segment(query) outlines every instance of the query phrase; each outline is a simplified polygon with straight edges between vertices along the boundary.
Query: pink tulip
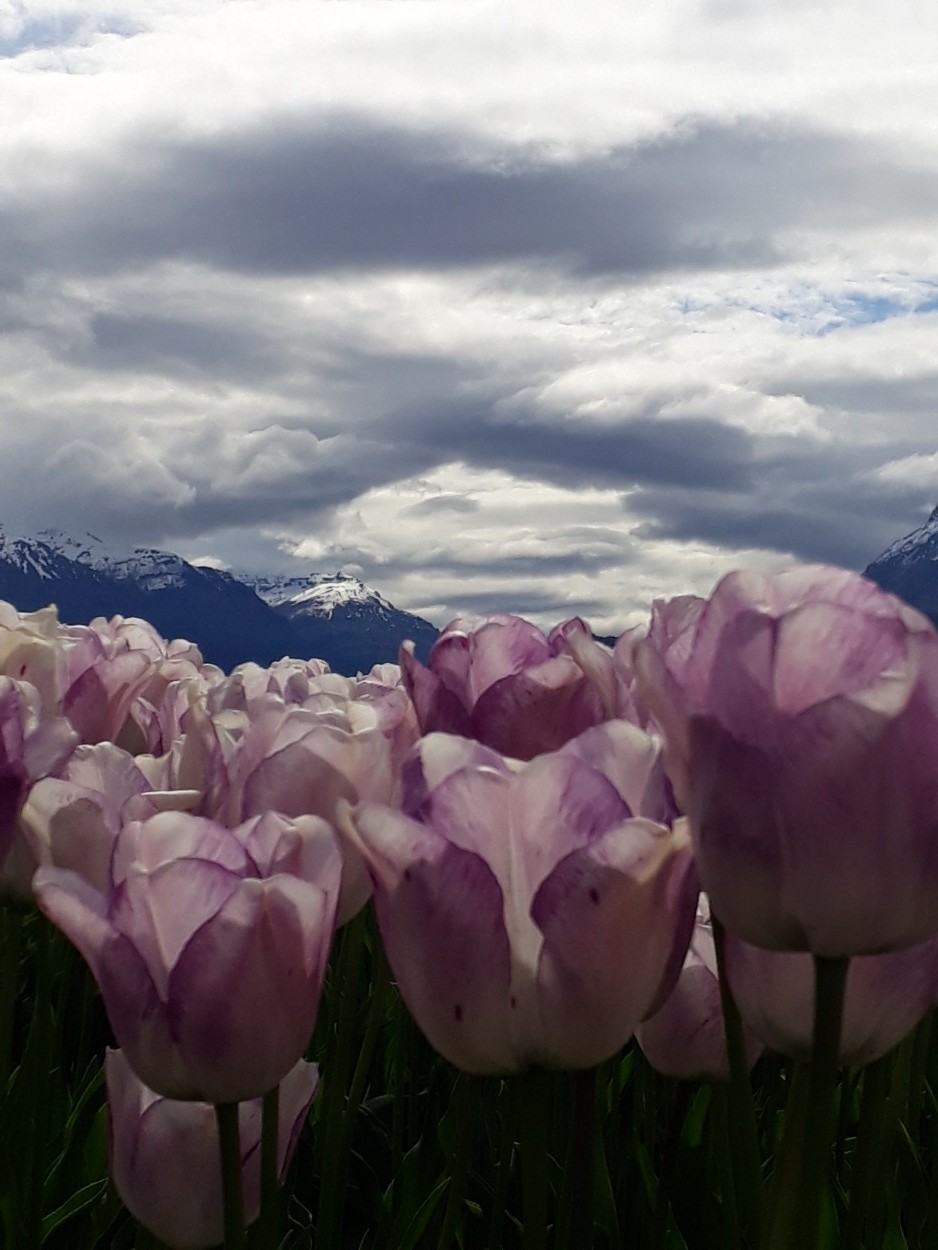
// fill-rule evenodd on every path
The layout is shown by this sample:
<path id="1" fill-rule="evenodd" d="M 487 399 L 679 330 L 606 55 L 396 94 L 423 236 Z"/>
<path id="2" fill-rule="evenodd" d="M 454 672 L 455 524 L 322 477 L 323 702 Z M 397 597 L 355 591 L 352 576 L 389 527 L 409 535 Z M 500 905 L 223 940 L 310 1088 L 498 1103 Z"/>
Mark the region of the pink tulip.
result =
<path id="1" fill-rule="evenodd" d="M 923 944 L 887 954 L 852 958 L 849 964 L 840 1041 L 840 1062 L 847 1067 L 860 1067 L 886 1054 L 914 1028 L 932 1006 L 938 965 L 938 938 Z M 726 956 L 730 984 L 742 1017 L 769 1048 L 804 1062 L 811 1056 L 814 1010 L 814 966 L 808 953 L 771 951 L 752 946 L 726 933 Z"/>
<path id="2" fill-rule="evenodd" d="M 152 1089 L 166 1097 L 229 1103 L 255 1097 L 276 1085 L 303 1054 L 313 1031 L 334 922 L 341 861 L 331 828 L 313 816 L 290 821 L 271 812 L 233 830 L 185 813 L 166 812 L 124 826 L 115 841 L 107 890 L 97 890 L 75 872 L 41 867 L 32 884 L 40 908 L 78 947 L 96 976 L 115 1036 L 137 1074 Z"/>
<path id="3" fill-rule="evenodd" d="M 477 623 L 455 620 L 443 631 L 431 650 L 426 668 L 414 657 L 412 645 L 405 643 L 400 656 L 404 678 L 423 734 L 439 731 L 471 737 L 504 754 L 524 760 L 556 749 L 586 729 L 619 714 L 615 669 L 611 652 L 593 639 L 585 623 L 575 618 L 556 627 L 549 636 L 518 616 L 490 616 Z"/>
<path id="4" fill-rule="evenodd" d="M 105 1057 L 105 1074 L 109 1109 L 111 1174 L 119 1196 L 134 1218 L 168 1246 L 185 1250 L 220 1244 L 224 1236 L 218 1136 L 214 1106 L 199 1101 L 178 1101 L 159 1096 L 139 1080 L 121 1050 L 108 1050 Z M 278 1145 L 278 1175 L 283 1182 L 317 1087 L 317 1066 L 300 1060 L 281 1081 Z M 245 1223 L 256 1220 L 260 1204 L 260 1146 L 262 1119 L 261 1099 L 254 1099 L 240 1104 L 239 1119 Z"/>
<path id="5" fill-rule="evenodd" d="M 106 891 L 114 843 L 123 824 L 131 820 L 141 820 L 166 810 L 186 810 L 199 800 L 198 791 L 168 791 L 165 786 L 165 761 L 133 755 L 110 743 L 78 746 L 61 769 L 58 777 L 38 780 L 33 786 L 21 815 L 25 836 L 37 864 L 75 871 L 97 889 Z"/>
<path id="6" fill-rule="evenodd" d="M 638 1026 L 635 1037 L 650 1064 L 663 1075 L 680 1079 L 728 1079 L 729 1071 L 716 956 L 706 897 L 701 896 L 694 932 L 683 967 L 671 994 L 657 1012 Z M 744 1034 L 747 1063 L 750 1069 L 762 1052 L 764 1046 L 748 1027 Z"/>
<path id="7" fill-rule="evenodd" d="M 60 772 L 77 744 L 77 736 L 64 718 L 40 719 L 41 701 L 39 694 L 30 683 L 0 676 L 0 893 L 23 899 L 30 899 L 30 883 L 37 861 L 24 836 L 22 810 L 31 786 L 37 779 Z"/>
<path id="8" fill-rule="evenodd" d="M 666 736 L 673 781 L 690 819 L 702 884 L 723 924 L 745 940 L 770 949 L 806 950 L 829 957 L 877 953 L 921 943 L 938 931 L 938 635 L 926 618 L 855 574 L 826 567 L 803 567 L 769 577 L 735 572 L 722 580 L 703 609 L 694 608 L 665 646 L 641 643 L 638 655 L 643 695 Z"/>
<path id="9" fill-rule="evenodd" d="M 435 1049 L 469 1072 L 513 1072 L 535 1065 L 565 1068 L 589 1067 L 619 1050 L 639 1022 L 670 989 L 681 965 L 693 925 L 696 885 L 686 835 L 648 818 L 642 808 L 661 811 L 668 803 L 655 785 L 658 748 L 641 731 L 620 721 L 587 732 L 566 748 L 521 766 L 470 740 L 435 733 L 421 740 L 404 770 L 404 812 L 364 804 L 351 815 L 344 829 L 368 863 L 385 950 L 405 1001 Z"/>

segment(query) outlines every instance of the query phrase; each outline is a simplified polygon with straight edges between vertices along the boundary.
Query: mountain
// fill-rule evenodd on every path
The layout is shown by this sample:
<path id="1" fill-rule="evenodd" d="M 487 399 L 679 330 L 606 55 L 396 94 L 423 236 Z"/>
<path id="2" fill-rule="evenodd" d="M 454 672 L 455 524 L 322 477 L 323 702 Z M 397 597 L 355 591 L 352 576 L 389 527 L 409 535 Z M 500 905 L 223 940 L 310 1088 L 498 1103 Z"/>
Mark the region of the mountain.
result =
<path id="1" fill-rule="evenodd" d="M 369 669 L 375 662 L 396 660 L 400 642 L 409 637 L 416 641 L 418 654 L 425 655 L 437 633 L 424 619 L 399 610 L 356 579 L 344 575 L 289 578 L 240 576 L 192 564 L 172 553 L 150 548 L 115 549 L 94 536 L 47 529 L 32 537 L 9 537 L 0 528 L 0 595 L 23 612 L 56 603 L 61 621 L 83 624 L 100 615 L 140 616 L 150 621 L 165 638 L 186 637 L 197 644 L 206 659 L 227 670 L 248 659 L 265 665 L 285 655 L 324 658 L 335 671 L 351 674 Z"/>
<path id="2" fill-rule="evenodd" d="M 400 642 L 406 638 L 414 641 L 417 655 L 424 660 L 439 631 L 424 619 L 397 609 L 377 592 L 350 575 L 339 572 L 334 574 L 315 574 L 305 579 L 260 577 L 238 573 L 239 580 L 250 586 L 263 600 L 288 621 L 308 648 L 321 648 L 314 653 L 329 656 L 333 668 L 341 672 L 363 671 L 384 660 L 397 658 Z"/>
<path id="3" fill-rule="evenodd" d="M 865 575 L 884 589 L 897 595 L 927 615 L 938 625 L 938 507 L 936 507 L 924 525 L 891 545 L 863 571 Z"/>

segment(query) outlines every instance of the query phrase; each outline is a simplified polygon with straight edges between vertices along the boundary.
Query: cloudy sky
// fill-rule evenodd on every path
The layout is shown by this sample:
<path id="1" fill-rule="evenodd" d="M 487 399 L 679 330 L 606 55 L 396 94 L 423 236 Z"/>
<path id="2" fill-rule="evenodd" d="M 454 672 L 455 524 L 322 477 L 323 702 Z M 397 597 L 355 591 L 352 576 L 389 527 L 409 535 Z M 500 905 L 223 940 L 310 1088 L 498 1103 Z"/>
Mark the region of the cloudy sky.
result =
<path id="1" fill-rule="evenodd" d="M 54 525 L 164 547 L 237 569 L 295 571 L 346 569 L 439 624 L 455 614 L 515 609 L 547 625 L 578 611 L 604 631 L 634 623 L 654 596 L 706 591 L 729 568 L 808 559 L 861 568 L 888 543 L 922 523 L 938 496 L 938 9 L 904 0 L 641 0 L 635 3 L 498 0 L 0 0 L 0 518 L 9 534 Z"/>

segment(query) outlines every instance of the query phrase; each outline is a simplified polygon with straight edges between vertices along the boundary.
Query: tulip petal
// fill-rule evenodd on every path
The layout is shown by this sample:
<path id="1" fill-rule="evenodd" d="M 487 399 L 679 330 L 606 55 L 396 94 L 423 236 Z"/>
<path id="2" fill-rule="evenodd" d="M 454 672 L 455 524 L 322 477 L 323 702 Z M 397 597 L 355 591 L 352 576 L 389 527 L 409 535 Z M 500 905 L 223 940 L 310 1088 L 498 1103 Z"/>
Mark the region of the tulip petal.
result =
<path id="1" fill-rule="evenodd" d="M 472 710 L 470 722 L 472 736 L 498 751 L 518 759 L 529 760 L 540 754 L 556 750 L 577 733 L 603 721 L 605 713 L 601 694 L 571 657 L 564 655 L 494 682 L 479 696 Z"/>
<path id="2" fill-rule="evenodd" d="M 466 736 L 470 730 L 469 711 L 457 692 L 446 685 L 442 679 L 415 658 L 413 643 L 404 643 L 400 651 L 400 660 L 403 679 L 415 709 L 419 725 L 423 733 L 441 732 Z"/>
<path id="3" fill-rule="evenodd" d="M 597 842 L 564 858 L 539 889 L 532 904 L 532 918 L 543 934 L 544 943 L 537 974 L 545 1026 L 545 1060 L 553 1066 L 589 1067 L 611 1056 L 627 1041 L 654 1001 L 675 946 L 675 932 L 683 917 L 666 904 L 669 896 L 680 895 L 673 882 L 691 870 L 690 850 L 661 826 L 635 818 L 614 829 Z M 693 924 L 693 907 L 689 908 L 691 923 L 685 926 L 684 957 Z"/>
<path id="4" fill-rule="evenodd" d="M 203 1097 L 212 1102 L 240 1101 L 277 1085 L 307 1047 L 315 1024 L 320 989 L 331 938 L 335 900 L 316 887 L 284 874 L 263 881 L 245 880 L 212 918 L 193 934 L 168 978 L 171 1028 Z"/>
<path id="5" fill-rule="evenodd" d="M 389 809 L 365 806 L 354 814 L 353 834 L 371 871 L 375 889 L 375 904 L 385 949 L 403 999 L 432 1045 L 455 1065 L 471 1073 L 505 1073 L 517 1070 L 524 1062 L 511 1040 L 510 1005 L 511 954 L 504 921 L 502 892 L 490 868 L 480 856 L 451 843 L 439 833 Z"/>

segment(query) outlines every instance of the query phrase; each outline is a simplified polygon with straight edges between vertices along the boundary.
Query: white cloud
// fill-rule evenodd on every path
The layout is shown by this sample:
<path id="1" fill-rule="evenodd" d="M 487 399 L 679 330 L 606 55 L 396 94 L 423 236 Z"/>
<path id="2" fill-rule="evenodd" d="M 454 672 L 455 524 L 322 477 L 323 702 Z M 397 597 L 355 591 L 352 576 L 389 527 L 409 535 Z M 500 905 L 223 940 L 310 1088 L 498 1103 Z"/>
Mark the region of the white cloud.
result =
<path id="1" fill-rule="evenodd" d="M 917 519 L 938 492 L 935 203 L 938 15 L 904 0 L 887 15 L 871 0 L 739 4 L 732 0 L 673 0 L 645 6 L 488 1 L 402 5 L 298 0 L 30 0 L 0 14 L 4 124 L 1 131 L 0 388 L 5 519 L 130 531 L 222 565 L 292 563 L 360 568 L 397 602 L 440 620 L 472 606 L 523 607 L 545 623 L 582 608 L 602 630 L 629 623 L 653 595 L 706 590 L 727 567 L 800 555 L 862 564 Z"/>

